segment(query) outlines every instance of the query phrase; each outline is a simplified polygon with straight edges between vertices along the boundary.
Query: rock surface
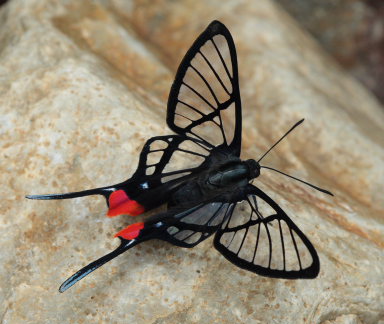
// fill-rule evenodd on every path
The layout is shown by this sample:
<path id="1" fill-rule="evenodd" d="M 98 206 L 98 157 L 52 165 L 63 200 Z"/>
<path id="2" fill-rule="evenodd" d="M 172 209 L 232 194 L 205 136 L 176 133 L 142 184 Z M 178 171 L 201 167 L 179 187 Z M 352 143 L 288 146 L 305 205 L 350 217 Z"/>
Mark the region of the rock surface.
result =
<path id="1" fill-rule="evenodd" d="M 384 323 L 384 221 L 383 185 L 384 181 L 384 111 L 370 93 L 339 68 L 291 18 L 270 0 L 249 2 L 212 0 L 204 3 L 189 1 L 105 1 L 11 0 L 0 8 L 0 154 L 2 211 L 0 219 L 0 318 L 2 323 L 318 323 Z M 178 63 L 195 38 L 214 19 L 219 19 L 229 27 L 237 45 L 243 106 L 243 158 L 258 157 L 297 120 L 305 116 L 306 122 L 277 148 L 264 163 L 326 188 L 336 195 L 332 198 L 278 175 L 265 172 L 255 183 L 272 196 L 310 239 L 319 253 L 322 268 L 318 279 L 293 281 L 264 278 L 236 268 L 213 249 L 211 238 L 190 251 L 154 241 L 144 243 L 108 264 L 63 294 L 57 292 L 58 285 L 76 270 L 118 245 L 111 237 L 115 232 L 133 221 L 128 217 L 105 219 L 106 208 L 103 199 L 93 197 L 63 201 L 32 201 L 24 199 L 24 195 L 53 192 L 67 192 L 118 183 L 134 172 L 142 145 L 151 136 L 170 133 L 165 124 L 166 100 Z"/>
<path id="2" fill-rule="evenodd" d="M 327 51 L 333 55 L 342 66 L 375 93 L 378 99 L 384 104 L 384 2 L 372 0 L 277 0 L 303 26 L 322 44 Z"/>

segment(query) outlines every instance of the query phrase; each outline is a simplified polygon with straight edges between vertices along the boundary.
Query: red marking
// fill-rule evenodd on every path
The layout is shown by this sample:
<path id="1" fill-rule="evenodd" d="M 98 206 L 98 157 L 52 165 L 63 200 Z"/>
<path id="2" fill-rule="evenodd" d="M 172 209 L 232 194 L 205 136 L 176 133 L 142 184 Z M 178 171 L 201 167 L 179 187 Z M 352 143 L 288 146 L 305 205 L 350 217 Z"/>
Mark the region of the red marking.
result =
<path id="1" fill-rule="evenodd" d="M 146 209 L 136 201 L 129 198 L 129 197 L 124 190 L 117 190 L 112 193 L 109 198 L 109 209 L 107 215 L 108 217 L 112 217 L 117 216 L 122 214 L 126 214 L 132 216 L 136 216 L 142 214 Z"/>
<path id="2" fill-rule="evenodd" d="M 135 223 L 130 225 L 116 234 L 115 235 L 114 237 L 120 237 L 129 240 L 135 239 L 139 235 L 140 231 L 140 230 L 144 228 L 144 223 L 142 222 L 138 222 L 140 223 Z"/>

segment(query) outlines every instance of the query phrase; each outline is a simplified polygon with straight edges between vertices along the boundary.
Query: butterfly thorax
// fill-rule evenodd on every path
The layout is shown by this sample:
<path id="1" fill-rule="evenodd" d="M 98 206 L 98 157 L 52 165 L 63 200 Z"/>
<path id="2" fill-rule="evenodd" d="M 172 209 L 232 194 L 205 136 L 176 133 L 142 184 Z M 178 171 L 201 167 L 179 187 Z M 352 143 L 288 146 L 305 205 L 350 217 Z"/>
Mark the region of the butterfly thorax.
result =
<path id="1" fill-rule="evenodd" d="M 221 166 L 217 169 L 210 172 L 206 181 L 205 182 L 207 189 L 215 189 L 226 188 L 234 186 L 244 186 L 252 179 L 257 177 L 260 173 L 260 166 L 256 161 L 251 159 L 251 160 L 242 161 L 225 164 Z"/>

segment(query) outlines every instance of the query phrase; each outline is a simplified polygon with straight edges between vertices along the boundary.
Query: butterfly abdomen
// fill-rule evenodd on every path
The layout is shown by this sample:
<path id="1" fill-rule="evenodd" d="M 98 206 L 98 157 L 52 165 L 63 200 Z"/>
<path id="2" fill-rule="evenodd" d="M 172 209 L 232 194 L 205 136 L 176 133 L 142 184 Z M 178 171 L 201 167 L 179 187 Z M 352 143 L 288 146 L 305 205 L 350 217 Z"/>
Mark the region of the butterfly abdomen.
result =
<path id="1" fill-rule="evenodd" d="M 201 187 L 198 181 L 189 181 L 184 185 L 179 188 L 172 196 L 168 204 L 169 207 L 181 204 L 188 204 L 193 201 L 194 201 L 198 202 L 203 200 L 201 199 L 204 199 L 204 195 L 201 189 Z"/>

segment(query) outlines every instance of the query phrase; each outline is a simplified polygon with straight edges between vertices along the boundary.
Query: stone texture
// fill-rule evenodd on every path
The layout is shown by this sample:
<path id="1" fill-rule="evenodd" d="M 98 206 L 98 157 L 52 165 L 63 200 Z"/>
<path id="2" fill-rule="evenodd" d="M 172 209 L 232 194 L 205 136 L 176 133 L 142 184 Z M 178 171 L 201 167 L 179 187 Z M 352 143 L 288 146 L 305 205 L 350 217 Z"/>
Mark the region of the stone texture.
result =
<path id="1" fill-rule="evenodd" d="M 2 214 L 0 218 L 0 318 L 3 323 L 323 323 L 379 323 L 384 319 L 383 254 L 384 112 L 373 96 L 348 75 L 284 12 L 270 0 L 253 2 L 212 0 L 204 3 L 189 1 L 97 1 L 11 0 L 0 8 L 0 92 L 1 180 Z M 244 127 L 243 158 L 258 157 L 298 119 L 305 117 L 307 121 L 263 162 L 333 191 L 335 198 L 328 197 L 281 176 L 265 172 L 255 183 L 273 197 L 310 239 L 318 250 L 322 267 L 318 279 L 293 281 L 269 279 L 236 268 L 212 248 L 212 241 L 208 240 L 190 251 L 158 242 L 146 242 L 108 264 L 62 295 L 57 290 L 62 281 L 79 268 L 112 249 L 118 243 L 110 237 L 132 219 L 126 218 L 105 219 L 105 201 L 97 197 L 60 201 L 27 201 L 24 194 L 71 191 L 118 183 L 134 172 L 141 147 L 150 136 L 170 133 L 165 124 L 165 108 L 169 88 L 180 60 L 195 38 L 212 19 L 219 19 L 229 27 L 237 44 L 243 105 Z"/>
<path id="2" fill-rule="evenodd" d="M 384 2 L 375 0 L 276 0 L 281 4 L 294 16 L 297 21 L 310 32 L 341 65 L 374 92 L 381 102 L 384 103 Z"/>

